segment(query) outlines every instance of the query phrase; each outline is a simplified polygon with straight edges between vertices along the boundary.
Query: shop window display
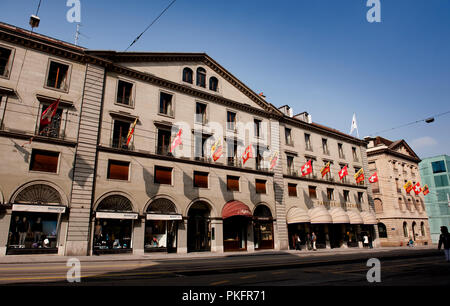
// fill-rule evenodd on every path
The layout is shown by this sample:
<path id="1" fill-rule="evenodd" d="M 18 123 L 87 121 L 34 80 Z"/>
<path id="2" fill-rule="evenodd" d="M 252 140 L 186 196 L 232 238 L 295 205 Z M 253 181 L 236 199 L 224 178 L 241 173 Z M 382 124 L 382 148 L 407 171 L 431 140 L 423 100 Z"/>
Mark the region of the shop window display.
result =
<path id="1" fill-rule="evenodd" d="M 58 215 L 56 214 L 13 212 L 11 220 L 11 224 L 9 233 L 8 250 L 21 249 L 30 250 L 30 254 L 34 250 L 44 249 L 48 250 L 53 249 L 57 250 Z"/>
<path id="2" fill-rule="evenodd" d="M 132 248 L 131 242 L 132 224 L 133 220 L 115 219 L 100 219 L 96 220 L 96 224 L 94 230 L 94 252 L 100 253 L 123 252 L 131 252 Z"/>
<path id="3" fill-rule="evenodd" d="M 145 241 L 145 251 L 166 251 L 170 252 L 176 249 L 176 241 L 177 225 L 177 221 L 159 220 L 146 220 Z"/>

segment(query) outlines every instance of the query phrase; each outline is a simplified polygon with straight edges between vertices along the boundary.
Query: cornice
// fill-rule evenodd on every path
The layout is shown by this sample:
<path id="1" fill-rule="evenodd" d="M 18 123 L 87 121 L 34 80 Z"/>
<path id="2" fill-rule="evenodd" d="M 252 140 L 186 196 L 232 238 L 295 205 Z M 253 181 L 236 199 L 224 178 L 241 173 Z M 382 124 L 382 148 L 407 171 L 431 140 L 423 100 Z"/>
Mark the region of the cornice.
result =
<path id="1" fill-rule="evenodd" d="M 419 163 L 421 160 L 395 151 L 388 148 L 382 148 L 382 149 L 370 151 L 367 152 L 367 156 L 370 157 L 378 155 L 385 154 L 395 156 L 399 158 L 402 158 L 415 163 Z"/>
<path id="2" fill-rule="evenodd" d="M 35 135 L 31 135 L 19 132 L 5 131 L 1 130 L 3 131 L 0 131 L 0 137 L 20 139 L 23 140 L 30 140 L 32 136 L 33 138 L 33 142 L 39 142 L 43 143 L 59 145 L 71 147 L 76 147 L 77 143 L 76 141 L 62 140 L 64 139 L 57 138 L 47 137 Z"/>

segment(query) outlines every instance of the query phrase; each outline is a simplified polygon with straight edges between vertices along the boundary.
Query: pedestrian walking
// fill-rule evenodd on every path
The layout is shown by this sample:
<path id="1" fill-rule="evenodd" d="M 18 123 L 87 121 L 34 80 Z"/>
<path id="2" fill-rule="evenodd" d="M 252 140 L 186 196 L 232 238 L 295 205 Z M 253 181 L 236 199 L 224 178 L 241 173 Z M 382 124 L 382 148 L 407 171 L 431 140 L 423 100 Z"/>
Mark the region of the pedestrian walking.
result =
<path id="1" fill-rule="evenodd" d="M 369 248 L 371 248 L 372 250 L 373 246 L 373 242 L 372 237 L 369 233 L 368 237 L 369 243 Z"/>
<path id="2" fill-rule="evenodd" d="M 295 249 L 300 251 L 301 249 L 301 240 L 299 235 L 296 235 L 295 240 L 296 240 L 295 243 Z"/>
<path id="3" fill-rule="evenodd" d="M 442 245 L 443 247 L 446 261 L 449 262 L 450 262 L 450 235 L 446 226 L 441 226 L 441 234 L 439 239 L 438 250 L 442 249 L 441 248 Z"/>
<path id="4" fill-rule="evenodd" d="M 316 242 L 317 238 L 314 232 L 312 232 L 311 239 L 313 248 L 313 252 L 314 251 L 318 250 L 316 248 Z"/>
<path id="5" fill-rule="evenodd" d="M 367 248 L 369 244 L 369 240 L 367 235 L 365 234 L 363 237 L 363 247 L 366 248 Z"/>

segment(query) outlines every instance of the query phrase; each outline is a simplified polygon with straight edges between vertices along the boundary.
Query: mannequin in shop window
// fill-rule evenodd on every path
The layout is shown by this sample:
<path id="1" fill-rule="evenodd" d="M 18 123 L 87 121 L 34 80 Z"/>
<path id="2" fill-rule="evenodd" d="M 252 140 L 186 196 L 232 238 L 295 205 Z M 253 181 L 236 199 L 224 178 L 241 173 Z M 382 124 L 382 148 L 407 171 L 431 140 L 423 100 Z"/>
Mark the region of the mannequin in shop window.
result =
<path id="1" fill-rule="evenodd" d="M 96 243 L 100 243 L 101 242 L 102 234 L 102 226 L 99 220 L 97 220 L 94 231 L 95 239 Z"/>
<path id="2" fill-rule="evenodd" d="M 19 216 L 15 216 L 14 220 L 12 221 L 10 233 L 10 245 L 17 245 L 19 241 L 19 228 L 20 218 Z"/>
<path id="3" fill-rule="evenodd" d="M 25 248 L 25 243 L 26 237 L 28 233 L 30 230 L 30 226 L 28 221 L 26 217 L 23 217 L 18 226 L 19 234 L 19 245 L 23 248 Z"/>
<path id="4" fill-rule="evenodd" d="M 43 232 L 43 225 L 39 216 L 36 221 L 32 226 L 31 229 L 34 235 L 34 240 L 33 247 L 37 247 L 40 245 Z"/>

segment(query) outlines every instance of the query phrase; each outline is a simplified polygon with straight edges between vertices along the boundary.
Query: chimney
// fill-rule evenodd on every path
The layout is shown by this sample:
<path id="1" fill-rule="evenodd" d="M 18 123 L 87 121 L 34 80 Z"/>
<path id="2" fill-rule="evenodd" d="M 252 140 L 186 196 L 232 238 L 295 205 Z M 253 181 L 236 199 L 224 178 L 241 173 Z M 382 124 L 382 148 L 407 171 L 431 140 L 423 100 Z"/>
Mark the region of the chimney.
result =
<path id="1" fill-rule="evenodd" d="M 311 116 L 306 111 L 301 113 L 300 113 L 294 116 L 294 118 L 300 120 L 304 122 L 311 123 L 312 121 L 310 120 Z"/>
<path id="2" fill-rule="evenodd" d="M 279 108 L 279 110 L 285 115 L 292 118 L 293 116 L 293 109 L 287 105 L 285 105 Z"/>

